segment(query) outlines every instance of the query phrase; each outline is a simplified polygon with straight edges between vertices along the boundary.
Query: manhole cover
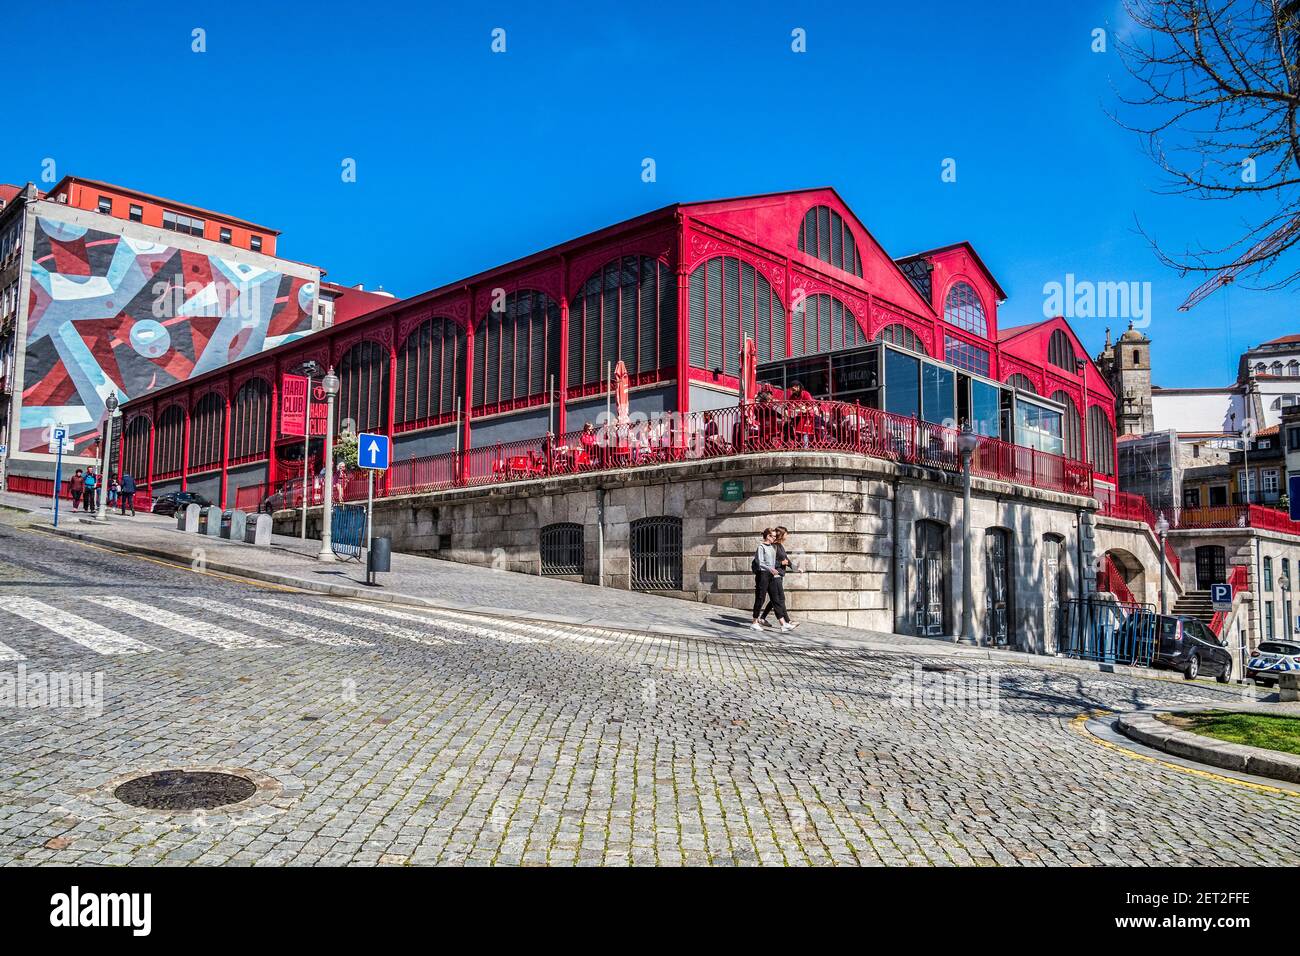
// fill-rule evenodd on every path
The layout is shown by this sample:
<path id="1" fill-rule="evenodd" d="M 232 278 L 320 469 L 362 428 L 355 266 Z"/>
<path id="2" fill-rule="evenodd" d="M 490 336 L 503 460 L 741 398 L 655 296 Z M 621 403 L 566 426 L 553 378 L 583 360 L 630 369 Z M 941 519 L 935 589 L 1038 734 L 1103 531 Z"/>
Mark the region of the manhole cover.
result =
<path id="1" fill-rule="evenodd" d="M 244 801 L 256 793 L 257 788 L 254 782 L 242 776 L 222 772 L 170 770 L 151 773 L 129 780 L 115 788 L 113 792 L 118 799 L 132 806 L 144 809 L 182 811 L 214 808 Z"/>

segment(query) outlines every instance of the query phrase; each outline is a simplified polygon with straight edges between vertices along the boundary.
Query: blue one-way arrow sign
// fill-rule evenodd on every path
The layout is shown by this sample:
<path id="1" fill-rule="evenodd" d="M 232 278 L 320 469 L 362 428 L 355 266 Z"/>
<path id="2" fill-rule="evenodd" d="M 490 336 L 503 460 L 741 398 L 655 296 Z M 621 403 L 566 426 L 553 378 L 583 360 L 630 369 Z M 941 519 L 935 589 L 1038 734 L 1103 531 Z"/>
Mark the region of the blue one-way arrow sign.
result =
<path id="1" fill-rule="evenodd" d="M 362 433 L 358 437 L 358 461 L 361 468 L 375 470 L 387 470 L 390 462 L 390 441 L 387 435 L 382 435 Z"/>

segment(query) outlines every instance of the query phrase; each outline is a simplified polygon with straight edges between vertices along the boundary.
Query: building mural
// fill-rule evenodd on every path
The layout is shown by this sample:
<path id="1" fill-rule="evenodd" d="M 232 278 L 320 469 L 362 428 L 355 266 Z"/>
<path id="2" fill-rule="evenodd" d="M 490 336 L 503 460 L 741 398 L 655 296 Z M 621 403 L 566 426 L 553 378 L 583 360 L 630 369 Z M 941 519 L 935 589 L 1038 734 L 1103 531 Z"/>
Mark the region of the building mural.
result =
<path id="1" fill-rule="evenodd" d="M 37 217 L 33 245 L 21 420 L 21 450 L 46 451 L 49 427 L 59 422 L 70 427 L 77 453 L 86 453 L 97 437 L 109 393 L 123 402 L 310 333 L 318 283 L 240 259 L 214 256 L 44 217 Z"/>

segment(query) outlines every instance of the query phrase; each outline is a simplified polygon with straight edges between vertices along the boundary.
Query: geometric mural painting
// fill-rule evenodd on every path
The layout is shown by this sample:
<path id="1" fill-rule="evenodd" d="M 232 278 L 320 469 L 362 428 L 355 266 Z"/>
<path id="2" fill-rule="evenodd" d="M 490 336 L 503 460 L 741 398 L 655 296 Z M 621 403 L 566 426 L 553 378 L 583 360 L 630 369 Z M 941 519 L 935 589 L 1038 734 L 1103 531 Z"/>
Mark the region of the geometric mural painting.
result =
<path id="1" fill-rule="evenodd" d="M 233 260 L 206 255 L 46 218 L 38 218 L 33 243 L 20 444 L 22 451 L 47 451 L 50 425 L 66 424 L 79 454 L 85 454 L 98 435 L 109 393 L 123 402 L 310 333 L 317 289 L 312 280 Z"/>

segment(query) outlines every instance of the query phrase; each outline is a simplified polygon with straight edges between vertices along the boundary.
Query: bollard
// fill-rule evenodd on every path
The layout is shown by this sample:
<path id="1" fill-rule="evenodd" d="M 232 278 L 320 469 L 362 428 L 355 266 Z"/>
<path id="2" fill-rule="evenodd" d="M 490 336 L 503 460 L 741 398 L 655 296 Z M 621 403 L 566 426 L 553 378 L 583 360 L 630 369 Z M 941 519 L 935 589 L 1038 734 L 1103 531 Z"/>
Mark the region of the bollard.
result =
<path id="1" fill-rule="evenodd" d="M 257 546 L 269 546 L 271 542 L 273 522 L 271 516 L 266 514 L 258 514 L 255 519 L 248 522 L 244 540 Z"/>
<path id="2" fill-rule="evenodd" d="M 200 527 L 200 533 L 206 536 L 219 537 L 221 529 L 222 517 L 222 510 L 214 505 L 203 509 Z"/>
<path id="3" fill-rule="evenodd" d="M 178 524 L 178 528 L 188 533 L 197 533 L 200 527 L 201 507 L 195 503 L 190 503 L 180 513 L 182 517 Z"/>
<path id="4" fill-rule="evenodd" d="M 223 536 L 233 541 L 244 541 L 248 516 L 244 511 L 236 509 L 230 512 L 230 520 L 228 525 L 223 525 Z"/>

